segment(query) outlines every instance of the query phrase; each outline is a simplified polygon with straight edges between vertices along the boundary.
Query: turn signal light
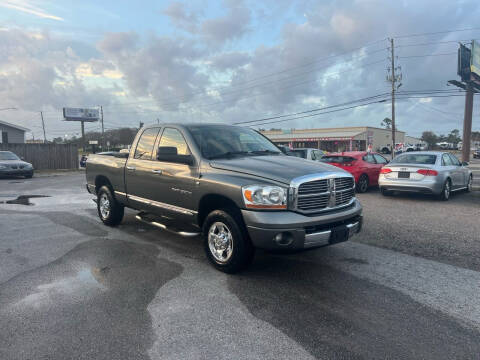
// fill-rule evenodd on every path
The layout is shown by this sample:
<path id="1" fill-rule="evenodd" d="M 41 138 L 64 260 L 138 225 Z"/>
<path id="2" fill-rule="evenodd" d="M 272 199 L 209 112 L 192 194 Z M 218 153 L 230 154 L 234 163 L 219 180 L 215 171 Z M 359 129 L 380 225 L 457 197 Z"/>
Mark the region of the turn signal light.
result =
<path id="1" fill-rule="evenodd" d="M 437 176 L 438 174 L 438 172 L 434 170 L 428 169 L 421 169 L 417 170 L 417 173 L 421 174 L 425 176 Z"/>
<path id="2" fill-rule="evenodd" d="M 380 170 L 380 174 L 387 174 L 392 172 L 393 171 L 389 168 L 383 168 Z"/>

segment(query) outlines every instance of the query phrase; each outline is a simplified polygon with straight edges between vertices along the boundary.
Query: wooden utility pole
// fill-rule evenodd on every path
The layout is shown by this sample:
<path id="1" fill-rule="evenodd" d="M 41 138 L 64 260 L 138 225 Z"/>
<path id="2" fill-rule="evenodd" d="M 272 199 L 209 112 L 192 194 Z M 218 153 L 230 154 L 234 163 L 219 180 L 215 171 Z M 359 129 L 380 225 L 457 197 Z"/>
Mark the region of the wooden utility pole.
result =
<path id="1" fill-rule="evenodd" d="M 104 130 L 104 123 L 103 110 L 103 106 L 100 106 L 101 119 L 102 133 L 102 137 L 101 142 L 102 150 L 103 152 L 105 147 Z"/>
<path id="2" fill-rule="evenodd" d="M 392 79 L 391 84 L 392 84 L 391 99 L 392 125 L 391 123 L 392 131 L 392 158 L 394 158 L 395 154 L 396 139 L 395 114 L 395 68 L 394 45 L 394 40 L 392 37 L 391 42 L 391 75 Z"/>
<path id="3" fill-rule="evenodd" d="M 85 137 L 85 133 L 84 120 L 81 120 L 81 125 L 82 141 L 82 146 L 84 152 L 86 148 Z"/>
<path id="4" fill-rule="evenodd" d="M 469 162 L 470 158 L 470 149 L 472 121 L 474 89 L 471 83 L 467 81 L 466 88 L 466 92 L 467 90 L 465 101 L 464 119 L 463 130 L 462 153 L 462 162 Z"/>
<path id="5" fill-rule="evenodd" d="M 45 125 L 44 122 L 43 113 L 42 111 L 40 112 L 41 118 L 43 131 L 44 137 L 44 143 L 46 143 L 47 142 L 46 137 Z"/>

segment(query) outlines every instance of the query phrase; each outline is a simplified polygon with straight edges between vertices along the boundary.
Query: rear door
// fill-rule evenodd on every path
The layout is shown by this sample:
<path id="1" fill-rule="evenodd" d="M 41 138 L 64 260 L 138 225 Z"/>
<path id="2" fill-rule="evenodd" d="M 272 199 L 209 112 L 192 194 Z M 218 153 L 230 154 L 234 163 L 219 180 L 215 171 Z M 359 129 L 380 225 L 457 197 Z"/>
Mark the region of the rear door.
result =
<path id="1" fill-rule="evenodd" d="M 377 164 L 373 154 L 367 154 L 362 158 L 363 160 L 363 166 L 364 164 L 363 172 L 367 174 L 369 178 L 369 184 L 371 185 L 375 185 L 378 183 L 378 179 Z"/>
<path id="2" fill-rule="evenodd" d="M 154 147 L 161 127 L 154 127 L 145 129 L 138 140 L 133 156 L 130 156 L 126 164 L 125 171 L 125 180 L 129 203 L 135 208 L 158 214 L 160 212 L 158 208 L 150 204 L 153 189 L 157 188 L 160 180 L 156 171 L 158 165 L 154 160 Z"/>
<path id="3" fill-rule="evenodd" d="M 448 153 L 443 153 L 442 156 L 441 162 L 442 170 L 448 173 L 451 179 L 452 183 L 452 188 L 455 189 L 462 186 L 461 174 L 459 172 L 456 166 L 455 167 L 450 156 Z"/>
<path id="4" fill-rule="evenodd" d="M 158 176 L 161 180 L 157 185 L 151 196 L 152 199 L 160 203 L 159 206 L 163 207 L 164 214 L 172 220 L 176 222 L 182 222 L 183 225 L 192 223 L 196 214 L 194 203 L 194 192 L 196 188 L 196 182 L 198 179 L 198 164 L 189 165 L 185 164 L 161 161 L 155 160 L 155 168 L 161 172 Z M 155 148 L 162 147 L 177 147 L 177 155 L 192 155 L 189 147 L 181 131 L 172 127 L 165 127 Z"/>
<path id="5" fill-rule="evenodd" d="M 458 184 L 458 187 L 463 187 L 467 185 L 467 180 L 468 170 L 467 168 L 462 166 L 460 162 L 456 156 L 452 154 L 449 154 L 450 158 L 451 158 L 452 166 L 455 168 L 451 171 L 453 171 L 455 175 L 454 175 L 457 180 Z"/>

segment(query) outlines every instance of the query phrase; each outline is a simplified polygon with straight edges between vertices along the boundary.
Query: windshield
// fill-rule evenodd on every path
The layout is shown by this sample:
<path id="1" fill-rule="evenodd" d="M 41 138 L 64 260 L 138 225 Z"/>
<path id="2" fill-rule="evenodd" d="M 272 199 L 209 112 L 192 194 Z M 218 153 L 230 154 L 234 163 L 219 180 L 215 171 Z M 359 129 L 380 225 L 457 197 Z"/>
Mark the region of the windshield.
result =
<path id="1" fill-rule="evenodd" d="M 11 152 L 0 152 L 0 160 L 20 160 L 18 156 Z"/>
<path id="2" fill-rule="evenodd" d="M 419 164 L 434 165 L 436 162 L 437 155 L 427 154 L 404 154 L 396 157 L 389 163 L 393 164 L 397 164 L 399 163 L 406 164 Z"/>
<path id="3" fill-rule="evenodd" d="M 203 156 L 209 159 L 232 156 L 248 156 L 278 154 L 282 154 L 276 146 L 266 138 L 252 129 L 240 127 L 224 125 L 200 125 L 187 127 L 201 150 Z"/>

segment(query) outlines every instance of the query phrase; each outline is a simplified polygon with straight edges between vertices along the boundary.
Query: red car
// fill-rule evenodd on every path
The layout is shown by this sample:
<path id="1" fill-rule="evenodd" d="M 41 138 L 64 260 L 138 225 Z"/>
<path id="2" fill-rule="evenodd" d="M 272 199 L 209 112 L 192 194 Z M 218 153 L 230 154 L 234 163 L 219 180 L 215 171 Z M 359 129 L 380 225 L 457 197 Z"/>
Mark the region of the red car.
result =
<path id="1" fill-rule="evenodd" d="M 324 156 L 320 159 L 322 161 L 341 168 L 349 172 L 354 176 L 356 184 L 356 191 L 360 193 L 366 192 L 370 186 L 374 186 L 378 185 L 378 180 L 380 171 L 383 166 L 389 162 L 381 155 L 377 153 L 361 151 L 352 152 L 332 153 Z"/>

